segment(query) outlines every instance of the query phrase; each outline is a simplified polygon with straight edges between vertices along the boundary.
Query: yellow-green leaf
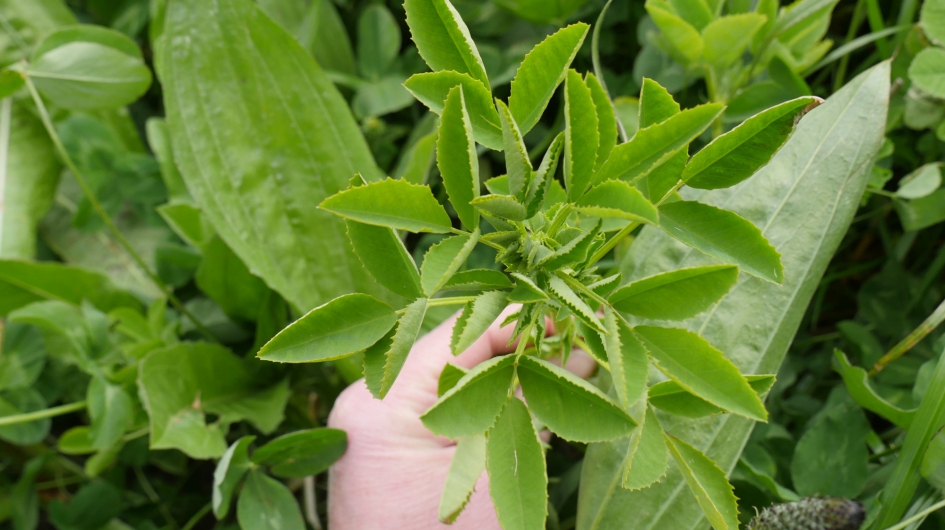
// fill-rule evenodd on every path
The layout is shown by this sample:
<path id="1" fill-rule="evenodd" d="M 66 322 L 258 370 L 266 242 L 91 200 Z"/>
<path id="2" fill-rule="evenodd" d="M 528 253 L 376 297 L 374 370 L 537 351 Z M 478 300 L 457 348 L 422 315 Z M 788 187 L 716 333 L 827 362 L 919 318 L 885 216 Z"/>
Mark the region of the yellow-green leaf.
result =
<path id="1" fill-rule="evenodd" d="M 714 462 L 701 452 L 679 439 L 665 434 L 666 445 L 700 506 L 701 506 L 708 520 L 715 530 L 738 530 L 739 526 L 737 504 L 737 500 L 723 470 Z"/>
<path id="2" fill-rule="evenodd" d="M 421 56 L 434 71 L 449 70 L 467 74 L 489 88 L 489 82 L 482 60 L 465 24 L 457 11 L 448 0 L 406 0 L 404 4 L 407 22 L 411 32 L 412 39 Z"/>
<path id="3" fill-rule="evenodd" d="M 327 198 L 318 207 L 345 218 L 369 224 L 416 232 L 447 233 L 452 228 L 448 214 L 436 200 L 428 186 L 417 185 L 401 180 L 388 179 L 361 186 L 353 187 Z"/>
<path id="4" fill-rule="evenodd" d="M 582 195 L 590 183 L 597 159 L 596 159 L 600 143 L 599 121 L 592 93 L 577 71 L 572 69 L 568 71 L 565 83 L 565 107 L 564 180 L 570 199 L 576 202 Z"/>

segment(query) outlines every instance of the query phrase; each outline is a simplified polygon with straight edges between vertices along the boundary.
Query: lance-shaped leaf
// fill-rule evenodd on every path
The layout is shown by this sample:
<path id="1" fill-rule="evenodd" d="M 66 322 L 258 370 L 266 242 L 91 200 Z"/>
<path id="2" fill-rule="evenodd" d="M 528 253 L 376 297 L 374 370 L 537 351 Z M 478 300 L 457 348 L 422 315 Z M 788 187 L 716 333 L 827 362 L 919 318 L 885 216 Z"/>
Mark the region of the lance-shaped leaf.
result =
<path id="1" fill-rule="evenodd" d="M 508 304 L 508 293 L 503 291 L 490 291 L 477 296 L 475 300 L 465 305 L 453 328 L 450 347 L 453 355 L 459 355 L 486 331 Z"/>
<path id="2" fill-rule="evenodd" d="M 525 221 L 527 213 L 526 208 L 514 197 L 510 195 L 501 195 L 491 194 L 476 198 L 471 203 L 478 209 L 501 219 L 505 219 L 515 221 Z"/>
<path id="3" fill-rule="evenodd" d="M 767 17 L 759 13 L 743 13 L 739 14 L 728 15 L 717 18 L 701 29 L 704 46 L 702 51 L 705 61 L 719 70 L 726 68 L 739 59 L 752 40 L 756 33 L 767 22 Z"/>
<path id="4" fill-rule="evenodd" d="M 626 489 L 631 490 L 646 488 L 659 480 L 666 474 L 669 462 L 669 454 L 664 437 L 664 433 L 652 408 L 647 407 L 644 422 L 639 432 L 630 439 L 628 452 L 623 464 L 621 486 Z"/>
<path id="5" fill-rule="evenodd" d="M 464 376 L 429 409 L 420 417 L 426 427 L 436 434 L 456 438 L 478 435 L 487 432 L 495 423 L 496 419 L 507 401 L 507 396 L 515 374 L 514 355 L 494 358 L 478 365 Z"/>
<path id="6" fill-rule="evenodd" d="M 456 385 L 462 377 L 466 375 L 470 370 L 448 363 L 443 369 L 438 379 L 437 394 L 439 398 Z"/>
<path id="7" fill-rule="evenodd" d="M 681 63 L 685 65 L 697 60 L 701 57 L 704 44 L 700 32 L 685 20 L 672 12 L 669 4 L 663 1 L 650 1 L 646 2 L 645 7 L 652 20 L 661 29 L 661 35 L 667 39 L 671 47 L 670 54 Z"/>
<path id="8" fill-rule="evenodd" d="M 641 90 L 638 115 L 638 124 L 640 128 L 646 128 L 664 121 L 680 112 L 680 107 L 666 89 L 651 79 L 644 78 Z M 678 182 L 688 158 L 688 149 L 684 148 L 668 160 L 646 174 L 647 175 L 635 183 L 648 199 L 654 202 L 659 202 Z"/>
<path id="9" fill-rule="evenodd" d="M 367 295 L 357 293 L 342 296 L 314 309 L 281 331 L 259 350 L 257 356 L 261 359 L 278 362 L 315 362 L 339 359 L 360 351 L 374 344 L 386 334 L 397 321 L 397 315 L 389 305 Z"/>
<path id="10" fill-rule="evenodd" d="M 568 284 L 556 276 L 552 276 L 549 280 L 549 287 L 556 299 L 567 307 L 578 318 L 593 329 L 599 332 L 607 334 L 607 332 L 593 311 L 584 300 L 579 297 L 571 288 Z"/>
<path id="11" fill-rule="evenodd" d="M 659 274 L 633 282 L 613 292 L 608 299 L 617 310 L 644 318 L 656 320 L 684 320 L 704 311 L 723 297 L 738 280 L 738 268 L 730 265 L 718 265 L 683 269 Z"/>
<path id="12" fill-rule="evenodd" d="M 465 103 L 476 141 L 492 149 L 501 151 L 503 147 L 503 139 L 499 116 L 496 111 L 491 93 L 482 83 L 466 74 L 448 70 L 416 74 L 407 79 L 404 85 L 418 100 L 438 115 L 442 114 L 443 108 L 449 92 L 457 86 L 462 86 Z"/>
<path id="13" fill-rule="evenodd" d="M 398 321 L 393 333 L 387 341 L 383 339 L 365 351 L 364 370 L 367 385 L 372 394 L 379 399 L 383 399 L 390 390 L 403 366 L 419 334 L 428 306 L 427 298 L 421 298 L 408 305 Z"/>
<path id="14" fill-rule="evenodd" d="M 598 223 L 588 232 L 581 233 L 557 249 L 544 265 L 547 270 L 553 270 L 572 263 L 582 262 L 586 257 L 602 224 L 599 220 Z"/>
<path id="15" fill-rule="evenodd" d="M 618 136 L 618 130 L 616 114 L 609 96 L 599 80 L 593 73 L 588 73 L 585 81 L 591 93 L 598 120 L 599 144 L 595 160 L 595 170 L 599 169 L 609 156 L 611 152 L 616 145 Z"/>
<path id="16" fill-rule="evenodd" d="M 657 124 L 641 130 L 628 142 L 616 146 L 595 177 L 595 183 L 616 179 L 634 181 L 652 171 L 686 149 L 689 143 L 700 135 L 724 110 L 723 105 L 711 103 L 698 106 L 681 112 Z"/>
<path id="17" fill-rule="evenodd" d="M 619 405 L 591 384 L 560 367 L 533 357 L 525 356 L 520 359 L 517 373 L 522 386 L 523 393 L 531 411 L 556 434 L 567 440 L 588 443 L 613 440 L 630 434 L 637 423 Z"/>
<path id="18" fill-rule="evenodd" d="M 732 362 L 704 339 L 696 334 L 684 329 L 638 326 L 634 330 L 656 362 L 659 369 L 674 381 L 691 393 L 724 409 L 758 421 L 767 421 L 767 413 L 761 400 Z"/>
<path id="19" fill-rule="evenodd" d="M 213 475 L 212 506 L 215 517 L 219 520 L 223 519 L 228 514 L 234 491 L 245 474 L 252 466 L 248 453 L 249 445 L 255 440 L 256 436 L 244 436 L 229 446 L 218 462 Z"/>
<path id="20" fill-rule="evenodd" d="M 548 295 L 530 278 L 519 273 L 510 273 L 516 281 L 515 287 L 510 294 L 508 298 L 510 302 L 521 303 L 526 303 L 542 301 L 549 299 Z"/>
<path id="21" fill-rule="evenodd" d="M 490 269 L 472 269 L 455 273 L 450 279 L 441 289 L 445 291 L 452 290 L 485 290 L 508 289 L 513 287 L 512 283 L 505 274 L 499 271 Z"/>
<path id="22" fill-rule="evenodd" d="M 682 178 L 689 186 L 702 189 L 714 189 L 730 187 L 748 178 L 769 161 L 791 134 L 799 116 L 806 112 L 815 99 L 811 97 L 803 97 L 780 104 L 754 116 L 745 121 L 732 130 L 714 139 L 711 143 L 694 155 L 685 168 Z"/>
<path id="23" fill-rule="evenodd" d="M 547 513 L 547 477 L 545 460 L 541 442 L 533 425 L 527 408 L 519 399 L 514 397 L 509 399 L 495 425 L 488 433 L 487 446 L 487 469 L 490 481 L 490 492 L 500 524 L 504 530 L 544 530 Z"/>
<path id="24" fill-rule="evenodd" d="M 478 228 L 472 233 L 452 236 L 432 246 L 425 255 L 421 268 L 421 283 L 425 293 L 429 296 L 439 291 L 450 279 L 453 275 L 465 262 L 479 240 L 479 232 Z"/>
<path id="25" fill-rule="evenodd" d="M 237 518 L 240 528 L 269 528 L 281 530 L 305 530 L 306 526 L 302 518 L 298 503 L 290 490 L 283 483 L 268 476 L 261 469 L 253 469 L 250 473 L 240 494 L 237 506 Z"/>
<path id="26" fill-rule="evenodd" d="M 30 262 L 15 260 L 0 260 L 0 316 L 4 316 L 14 310 L 34 302 L 45 300 L 59 300 L 79 305 L 85 298 L 101 311 L 109 311 L 122 307 L 138 309 L 142 306 L 132 294 L 115 286 L 109 278 L 99 273 L 54 262 Z"/>
<path id="27" fill-rule="evenodd" d="M 722 261 L 738 265 L 743 271 L 771 282 L 779 284 L 785 279 L 780 254 L 765 238 L 760 230 L 749 221 L 732 212 L 694 201 L 680 201 L 660 206 L 660 225 L 667 233 L 685 244 Z"/>
<path id="28" fill-rule="evenodd" d="M 867 372 L 862 368 L 851 365 L 845 354 L 839 350 L 834 350 L 834 368 L 841 376 L 848 391 L 856 403 L 865 409 L 873 412 L 885 418 L 901 428 L 907 430 L 911 424 L 916 412 L 915 409 L 905 410 L 890 403 L 876 393 L 870 384 Z"/>
<path id="29" fill-rule="evenodd" d="M 615 180 L 609 180 L 589 189 L 576 203 L 577 210 L 588 215 L 604 218 L 611 218 L 624 219 L 640 223 L 659 224 L 659 215 L 656 207 L 644 197 L 640 191 L 625 181 Z"/>
<path id="30" fill-rule="evenodd" d="M 469 115 L 466 108 L 462 86 L 457 86 L 450 90 L 442 112 L 437 142 L 437 164 L 451 203 L 465 227 L 470 230 L 479 228 L 479 211 L 469 203 L 480 194 L 478 158 Z"/>
<path id="31" fill-rule="evenodd" d="M 557 183 L 554 177 L 563 147 L 564 141 L 564 133 L 560 132 L 555 138 L 546 152 L 538 169 L 531 180 L 526 198 L 527 218 L 531 218 L 541 210 L 552 185 Z"/>
<path id="32" fill-rule="evenodd" d="M 452 228 L 448 214 L 437 201 L 428 186 L 412 184 L 403 180 L 384 179 L 384 180 L 350 188 L 325 199 L 318 207 L 345 218 L 373 225 L 382 226 L 414 232 L 447 233 Z"/>
<path id="33" fill-rule="evenodd" d="M 511 85 L 511 94 L 509 98 L 509 108 L 514 119 L 523 134 L 527 133 L 538 121 L 557 87 L 564 79 L 570 65 L 581 46 L 589 28 L 588 24 L 578 23 L 564 28 L 549 36 L 529 52 L 524 58 Z"/>
<path id="34" fill-rule="evenodd" d="M 509 194 L 519 199 L 524 199 L 526 191 L 532 178 L 532 169 L 527 150 L 524 143 L 521 132 L 508 107 L 500 100 L 496 98 L 495 103 L 498 110 L 501 125 L 506 164 L 508 190 Z"/>
<path id="35" fill-rule="evenodd" d="M 483 83 L 488 89 L 490 85 L 482 60 L 465 24 L 459 14 L 448 0 L 406 0 L 405 5 L 407 23 L 410 29 L 412 38 L 421 56 L 433 71 L 450 70 L 467 74 Z"/>
<path id="36" fill-rule="evenodd" d="M 346 221 L 347 233 L 356 254 L 370 274 L 382 285 L 393 292 L 410 300 L 423 296 L 420 280 L 420 275 L 413 259 L 407 251 L 399 235 L 391 228 L 369 225 L 354 221 Z"/>
<path id="37" fill-rule="evenodd" d="M 299 478 L 316 475 L 326 470 L 343 455 L 347 447 L 347 436 L 344 430 L 329 428 L 315 428 L 297 431 L 275 438 L 255 451 L 252 456 L 252 462 L 258 465 L 269 467 L 272 473 L 283 478 Z"/>
<path id="38" fill-rule="evenodd" d="M 444 486 L 439 505 L 438 518 L 442 523 L 452 524 L 465 507 L 475 488 L 476 483 L 486 467 L 486 438 L 483 434 L 470 437 L 462 438 L 457 443 Z"/>
<path id="39" fill-rule="evenodd" d="M 632 182 L 672 159 L 677 153 L 681 152 L 722 114 L 724 107 L 716 103 L 709 103 L 685 110 L 662 122 L 638 131 L 630 141 L 615 147 L 595 178 L 595 182 L 616 179 L 626 180 Z"/>
<path id="40" fill-rule="evenodd" d="M 671 380 L 659 383 L 650 387 L 648 391 L 649 403 L 653 406 L 676 415 L 692 418 L 700 418 L 712 415 L 725 413 L 726 411 L 688 392 L 675 381 Z M 762 398 L 771 388 L 774 384 L 776 379 L 774 375 L 749 375 L 745 377 L 752 389 Z"/>
<path id="41" fill-rule="evenodd" d="M 597 153 L 600 146 L 600 133 L 597 112 L 591 91 L 576 71 L 572 69 L 568 71 L 565 83 L 565 107 L 564 182 L 570 198 L 573 202 L 581 197 L 590 183 L 597 159 Z"/>
<path id="42" fill-rule="evenodd" d="M 739 528 L 737 500 L 723 470 L 703 453 L 675 437 L 665 434 L 666 445 L 695 497 L 713 528 L 717 530 L 735 530 Z"/>
<path id="43" fill-rule="evenodd" d="M 643 345 L 633 334 L 632 330 L 609 308 L 604 309 L 605 319 L 604 323 L 609 335 L 599 335 L 606 355 L 613 382 L 613 386 L 624 409 L 636 413 L 635 406 L 646 393 L 649 360 L 646 349 Z M 641 419 L 638 414 L 637 419 Z"/>

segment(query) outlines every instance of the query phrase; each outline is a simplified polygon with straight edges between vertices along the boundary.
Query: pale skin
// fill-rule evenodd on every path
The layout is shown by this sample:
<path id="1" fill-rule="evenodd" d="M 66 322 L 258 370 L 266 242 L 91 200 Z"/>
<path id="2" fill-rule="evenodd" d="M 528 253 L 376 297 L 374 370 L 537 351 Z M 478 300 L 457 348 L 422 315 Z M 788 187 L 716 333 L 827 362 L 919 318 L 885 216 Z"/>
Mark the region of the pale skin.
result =
<path id="1" fill-rule="evenodd" d="M 515 344 L 508 345 L 513 326 L 499 327 L 499 323 L 516 308 L 510 308 L 466 351 L 455 357 L 449 351 L 450 336 L 455 317 L 449 319 L 416 343 L 395 383 L 384 400 L 373 399 L 362 379 L 351 385 L 337 399 L 328 421 L 329 426 L 345 430 L 348 435 L 348 451 L 329 471 L 329 527 L 334 530 L 429 529 L 481 530 L 500 529 L 493 504 L 488 491 L 488 477 L 483 473 L 466 508 L 452 525 L 444 525 L 437 518 L 440 497 L 455 448 L 454 441 L 434 435 L 424 427 L 419 418 L 437 399 L 438 376 L 447 362 L 468 369 L 497 355 L 513 351 Z M 581 376 L 587 376 L 593 368 L 593 361 L 585 355 L 572 355 L 567 368 Z"/>

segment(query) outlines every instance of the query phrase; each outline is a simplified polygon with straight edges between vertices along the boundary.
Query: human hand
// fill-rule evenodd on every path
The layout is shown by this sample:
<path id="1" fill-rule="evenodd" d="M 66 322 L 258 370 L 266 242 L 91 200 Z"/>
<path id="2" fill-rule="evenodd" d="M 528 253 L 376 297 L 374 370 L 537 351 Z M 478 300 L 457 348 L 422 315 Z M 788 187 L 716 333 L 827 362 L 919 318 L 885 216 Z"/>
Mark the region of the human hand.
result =
<path id="1" fill-rule="evenodd" d="M 363 379 L 349 386 L 338 398 L 329 417 L 328 426 L 345 430 L 348 435 L 348 447 L 344 456 L 329 469 L 328 527 L 334 530 L 372 530 L 409 528 L 413 530 L 439 529 L 478 530 L 500 529 L 488 488 L 488 476 L 483 472 L 465 509 L 452 525 L 443 525 L 438 519 L 439 501 L 456 445 L 452 440 L 432 434 L 422 423 L 419 417 L 437 401 L 437 386 L 440 373 L 447 362 L 468 369 L 499 354 L 513 352 L 515 344 L 508 345 L 514 325 L 499 327 L 505 316 L 518 308 L 508 308 L 477 341 L 459 356 L 453 357 L 449 348 L 451 332 L 456 316 L 447 320 L 415 344 L 396 381 L 383 401 L 372 397 Z M 567 368 L 585 377 L 593 368 L 593 362 L 587 355 L 571 355 Z"/>

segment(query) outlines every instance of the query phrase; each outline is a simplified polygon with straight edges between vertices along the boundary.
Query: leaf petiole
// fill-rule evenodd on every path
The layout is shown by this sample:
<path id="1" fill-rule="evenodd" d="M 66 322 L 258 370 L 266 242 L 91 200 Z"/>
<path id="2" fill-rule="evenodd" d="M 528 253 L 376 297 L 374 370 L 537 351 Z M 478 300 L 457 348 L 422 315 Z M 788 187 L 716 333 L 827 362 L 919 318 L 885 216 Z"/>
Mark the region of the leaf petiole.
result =
<path id="1" fill-rule="evenodd" d="M 37 411 L 0 417 L 0 426 L 7 426 L 30 422 L 59 416 L 85 409 L 87 405 L 86 400 Z"/>

